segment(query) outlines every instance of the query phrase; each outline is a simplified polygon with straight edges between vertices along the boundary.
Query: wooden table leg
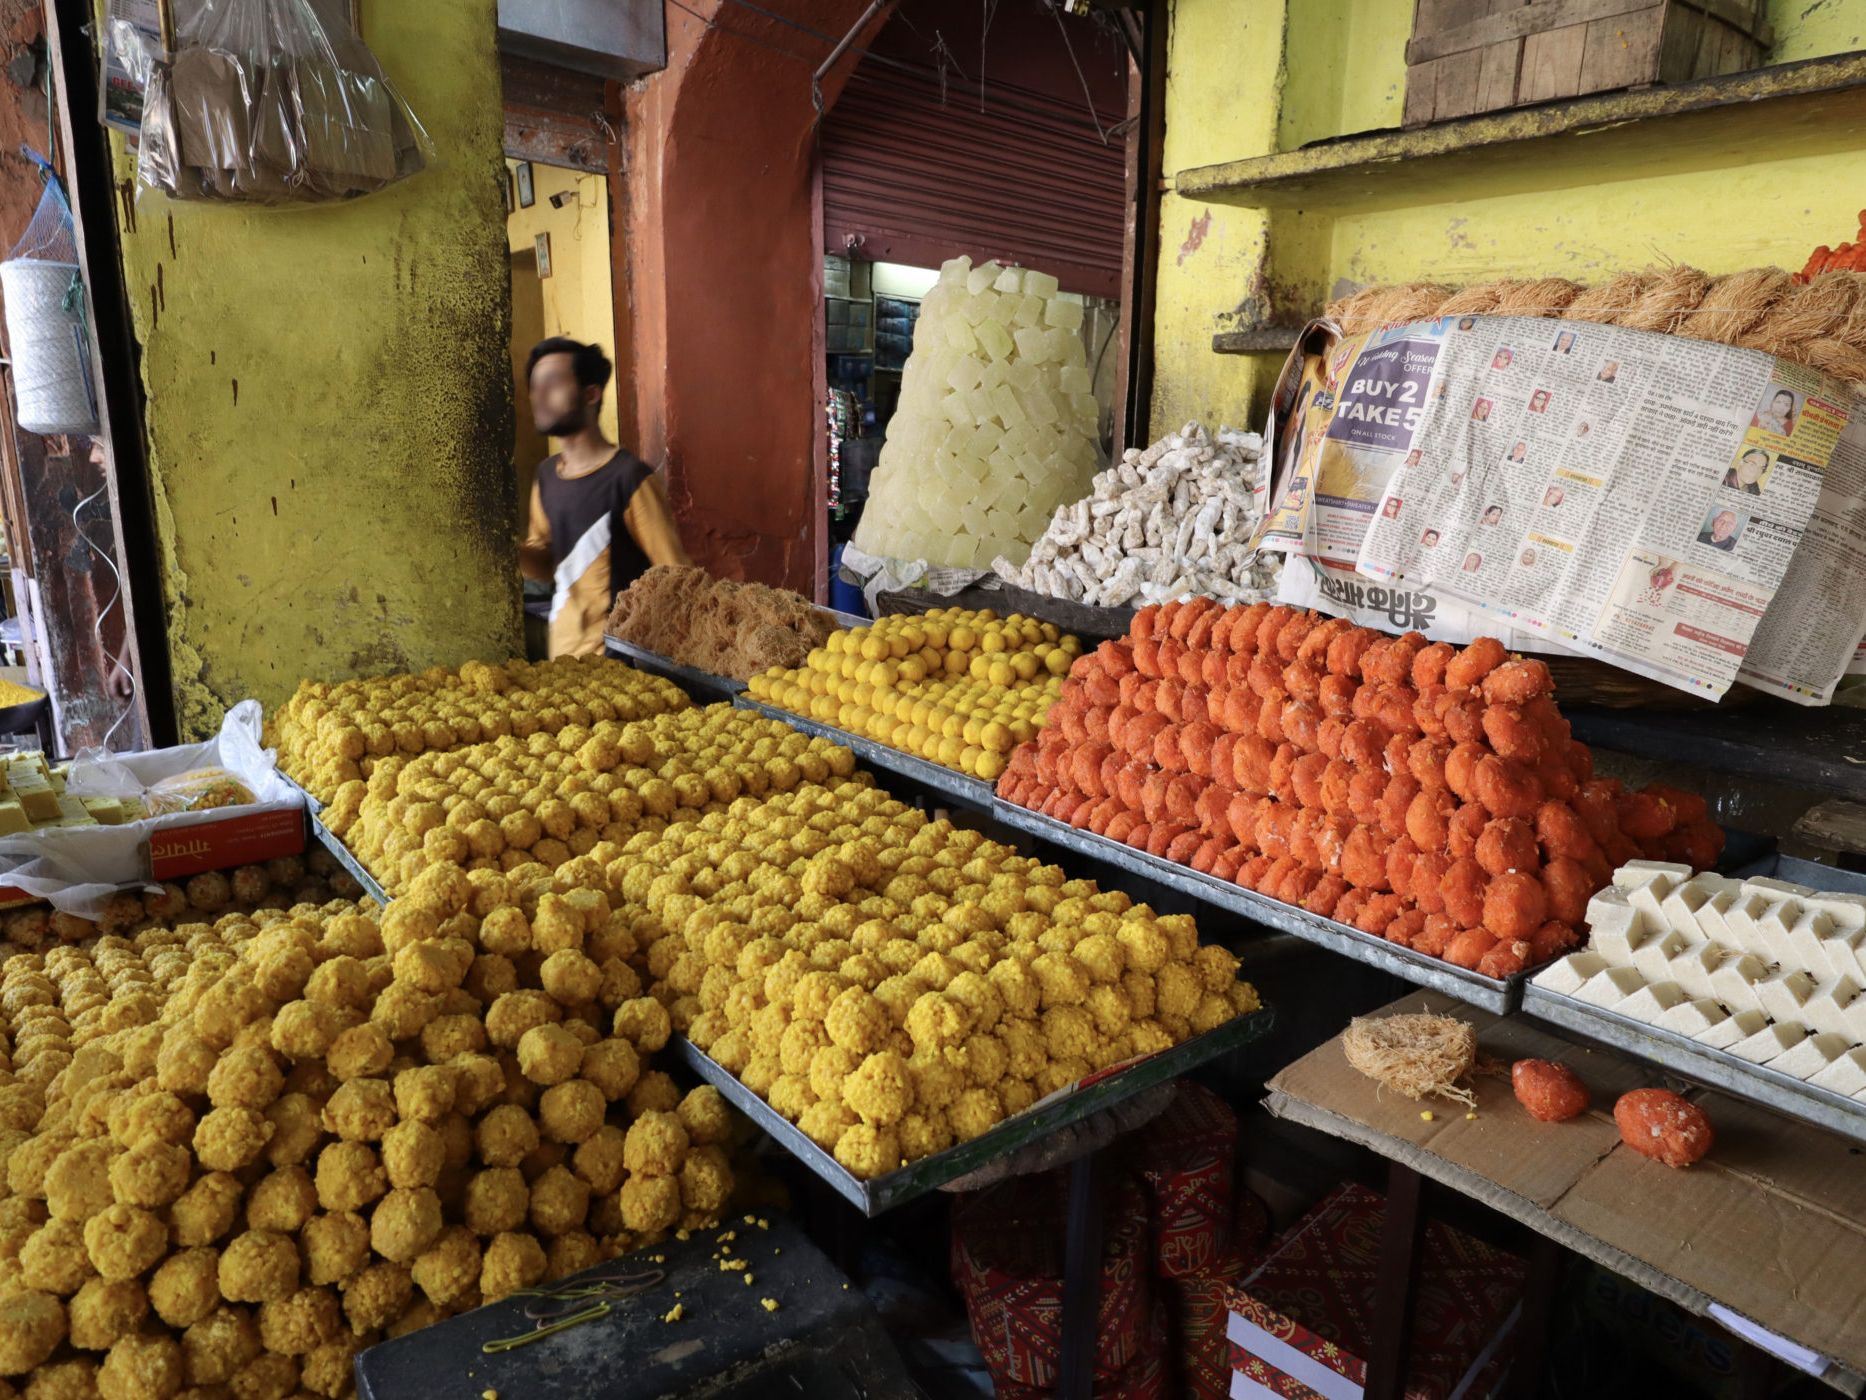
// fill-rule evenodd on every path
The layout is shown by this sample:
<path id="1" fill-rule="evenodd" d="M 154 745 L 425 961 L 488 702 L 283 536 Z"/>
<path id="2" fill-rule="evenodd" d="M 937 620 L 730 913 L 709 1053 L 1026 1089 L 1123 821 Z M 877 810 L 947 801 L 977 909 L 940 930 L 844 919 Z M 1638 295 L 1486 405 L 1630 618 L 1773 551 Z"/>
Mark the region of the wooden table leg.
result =
<path id="1" fill-rule="evenodd" d="M 1548 1343 L 1566 1252 L 1558 1242 L 1536 1233 L 1528 1261 L 1525 1289 L 1517 1330 L 1516 1354 L 1506 1392 L 1514 1400 L 1530 1400 L 1539 1391 L 1546 1366 Z"/>
<path id="2" fill-rule="evenodd" d="M 1058 1396 L 1063 1400 L 1090 1400 L 1097 1351 L 1101 1282 L 1102 1224 L 1102 1184 L 1098 1167 L 1099 1152 L 1089 1152 L 1071 1164 L 1064 1253 L 1064 1275 L 1060 1343 L 1061 1354 Z"/>
<path id="3" fill-rule="evenodd" d="M 1390 1167 L 1373 1324 L 1374 1332 L 1368 1360 L 1364 1400 L 1399 1400 L 1404 1393 L 1408 1369 L 1414 1297 L 1420 1261 L 1420 1248 L 1425 1220 L 1421 1209 L 1424 1183 L 1418 1172 L 1396 1161 Z"/>

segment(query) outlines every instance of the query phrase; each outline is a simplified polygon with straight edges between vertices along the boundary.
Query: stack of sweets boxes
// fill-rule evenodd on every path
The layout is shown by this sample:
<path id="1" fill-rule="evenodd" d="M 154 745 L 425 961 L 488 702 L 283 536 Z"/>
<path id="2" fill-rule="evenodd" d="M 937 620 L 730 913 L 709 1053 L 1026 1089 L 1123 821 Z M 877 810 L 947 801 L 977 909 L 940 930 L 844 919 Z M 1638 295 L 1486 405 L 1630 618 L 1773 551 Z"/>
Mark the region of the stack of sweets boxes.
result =
<path id="1" fill-rule="evenodd" d="M 1014 1399 L 1052 1394 L 1060 1377 L 1067 1173 L 1051 1172 L 1018 1178 L 967 1196 L 953 1211 L 951 1256 L 953 1280 L 964 1298 L 973 1335 L 983 1355 L 998 1396 Z M 1146 1197 L 1138 1177 L 1128 1173 L 1112 1186 L 1105 1203 L 1100 1296 L 1096 1324 L 1094 1394 L 1107 1400 L 1150 1400 L 1171 1395 L 1164 1311 L 1154 1287 Z"/>
<path id="2" fill-rule="evenodd" d="M 1225 1327 L 1228 1291 L 1248 1273 L 1259 1254 L 1269 1215 L 1257 1196 L 1236 1186 L 1239 1122 L 1223 1099 L 1191 1081 L 1182 1081 L 1168 1111 L 1128 1139 L 1132 1161 L 1148 1191 L 1152 1225 L 1154 1270 L 1164 1293 L 1180 1395 L 1190 1400 L 1216 1400 L 1228 1394 L 1230 1372 Z"/>
<path id="3" fill-rule="evenodd" d="M 1552 965 L 1534 980 L 1539 988 L 1696 1041 L 1703 1046 L 1866 1103 L 1866 896 L 1829 892 L 1770 878 L 1738 879 L 1692 872 L 1685 866 L 1635 860 L 1622 867 L 1588 906 L 1590 945 Z"/>
<path id="4" fill-rule="evenodd" d="M 1223 1397 L 1229 1382 L 1225 1289 L 1248 1273 L 1268 1219 L 1257 1197 L 1233 1192 L 1239 1121 L 1222 1098 L 1184 1080 L 1164 1113 L 1110 1147 L 1105 1160 L 1116 1175 L 1106 1208 L 1094 1394 L 1098 1397 Z M 968 1197 L 953 1213 L 953 1278 L 964 1296 L 973 1332 L 1001 1398 L 1050 1394 L 1058 1379 L 1067 1176 L 1053 1173 L 1013 1181 Z"/>
<path id="5" fill-rule="evenodd" d="M 42 752 L 33 751 L 12 755 L 0 767 L 0 836 L 28 833 L 34 830 L 120 824 L 141 817 L 135 803 L 108 797 L 79 797 L 65 792 L 67 765 L 47 765 Z"/>
<path id="6" fill-rule="evenodd" d="M 1287 1232 L 1250 1274 L 1230 1292 L 1226 1328 L 1231 1348 L 1230 1397 L 1253 1400 L 1361 1400 L 1365 1390 L 1381 1264 L 1385 1203 L 1380 1195 L 1351 1182 L 1339 1188 Z M 1424 1230 L 1405 1389 L 1408 1400 L 1448 1400 L 1492 1394 L 1507 1367 L 1526 1274 L 1521 1260 L 1433 1221 Z"/>

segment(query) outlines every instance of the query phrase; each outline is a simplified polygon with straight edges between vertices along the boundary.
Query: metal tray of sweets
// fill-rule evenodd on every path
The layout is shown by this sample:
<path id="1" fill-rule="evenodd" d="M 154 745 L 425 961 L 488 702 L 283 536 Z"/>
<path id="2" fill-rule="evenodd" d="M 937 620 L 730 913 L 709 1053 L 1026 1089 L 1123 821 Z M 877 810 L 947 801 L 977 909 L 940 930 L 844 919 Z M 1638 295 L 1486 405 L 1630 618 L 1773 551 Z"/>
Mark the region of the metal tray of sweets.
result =
<path id="1" fill-rule="evenodd" d="M 995 809 L 992 784 L 867 738 L 741 695 L 734 702 L 739 706 L 784 723 L 805 734 L 825 738 L 852 751 L 869 765 L 905 777 L 970 809 L 989 814 Z"/>
<path id="2" fill-rule="evenodd" d="M 1529 1014 L 1606 1045 L 1649 1059 L 1692 1081 L 1716 1088 L 1866 1144 L 1866 1101 L 1848 1097 L 1700 1043 L 1674 1031 L 1650 1025 L 1531 983 L 1524 988 L 1523 1009 Z M 1724 865 L 1732 878 L 1768 877 L 1807 886 L 1823 893 L 1866 894 L 1866 875 L 1765 849 L 1757 853 L 1758 838 L 1742 832 L 1730 832 Z"/>
<path id="3" fill-rule="evenodd" d="M 709 703 L 731 700 L 746 689 L 744 682 L 684 665 L 626 640 L 611 635 L 604 638 L 608 654 L 639 670 L 665 678 L 679 684 L 696 702 Z"/>
<path id="4" fill-rule="evenodd" d="M 1814 1085 L 1793 1076 L 1698 1043 L 1672 1030 L 1656 1027 L 1530 983 L 1524 989 L 1522 1008 L 1526 1013 L 1601 1044 L 1650 1060 L 1693 1082 L 1718 1089 L 1866 1145 L 1866 1103 Z"/>
<path id="5" fill-rule="evenodd" d="M 992 816 L 1002 824 L 1097 861 L 1125 869 L 1199 901 L 1296 936 L 1416 984 L 1440 990 L 1478 1008 L 1504 1015 L 1518 1007 L 1526 973 L 1503 979 L 1487 977 L 1200 872 L 1183 865 L 1154 856 L 1001 799 L 995 799 Z"/>
<path id="6" fill-rule="evenodd" d="M 314 814 L 310 819 L 313 838 L 328 851 L 350 875 L 360 883 L 367 894 L 385 907 L 391 902 L 391 897 L 385 892 L 376 879 L 344 844 L 341 839 L 324 825 L 320 817 Z"/>
<path id="7" fill-rule="evenodd" d="M 860 1180 L 770 1105 L 682 1035 L 669 1040 L 683 1061 L 806 1167 L 868 1217 L 874 1217 L 1041 1140 L 1060 1129 L 1266 1036 L 1275 1024 L 1273 1010 L 1263 1007 L 1167 1050 L 1090 1077 L 1071 1090 L 1054 1095 L 1005 1120 L 977 1138 L 920 1159 L 879 1178 Z"/>

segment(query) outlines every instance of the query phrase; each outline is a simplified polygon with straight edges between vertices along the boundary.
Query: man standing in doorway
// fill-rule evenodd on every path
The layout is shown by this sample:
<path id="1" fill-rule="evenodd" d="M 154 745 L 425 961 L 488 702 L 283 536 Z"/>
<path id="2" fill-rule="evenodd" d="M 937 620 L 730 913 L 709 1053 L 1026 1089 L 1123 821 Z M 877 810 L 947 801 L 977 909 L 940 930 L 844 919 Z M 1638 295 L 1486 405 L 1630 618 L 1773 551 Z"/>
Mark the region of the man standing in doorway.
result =
<path id="1" fill-rule="evenodd" d="M 520 547 L 520 567 L 525 576 L 554 586 L 549 615 L 549 655 L 602 652 L 605 623 L 615 595 L 653 564 L 689 565 L 662 486 L 650 466 L 608 440 L 599 426 L 602 401 L 613 365 L 598 347 L 554 336 L 533 346 L 526 365 L 529 397 L 537 431 L 560 440 L 561 450 L 539 465 L 532 491 L 527 535 Z"/>

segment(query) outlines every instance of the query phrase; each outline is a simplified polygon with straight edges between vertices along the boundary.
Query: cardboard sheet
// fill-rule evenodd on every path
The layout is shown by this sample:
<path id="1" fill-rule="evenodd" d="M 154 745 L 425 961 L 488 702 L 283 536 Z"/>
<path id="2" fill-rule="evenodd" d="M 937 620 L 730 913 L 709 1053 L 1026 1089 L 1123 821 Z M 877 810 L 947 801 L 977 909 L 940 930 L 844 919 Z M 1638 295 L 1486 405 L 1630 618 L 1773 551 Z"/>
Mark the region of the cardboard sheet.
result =
<path id="1" fill-rule="evenodd" d="M 1704 1163 L 1676 1171 L 1624 1149 L 1610 1115 L 1615 1098 L 1627 1089 L 1668 1083 L 1665 1071 L 1614 1052 L 1570 1042 L 1523 1018 L 1498 1018 L 1429 992 L 1408 995 L 1385 1012 L 1431 1010 L 1460 1015 L 1478 1028 L 1481 1055 L 1495 1058 L 1503 1072 L 1477 1076 L 1475 1118 L 1456 1103 L 1414 1103 L 1377 1085 L 1348 1065 L 1338 1039 L 1332 1039 L 1270 1080 L 1268 1106 L 1275 1114 L 1360 1143 L 1489 1205 L 1703 1316 L 1716 1304 L 1828 1360 L 1822 1379 L 1854 1396 L 1866 1388 L 1866 1161 L 1845 1140 L 1720 1094 L 1692 1091 L 1717 1130 L 1717 1144 Z M 1558 1058 L 1577 1071 L 1594 1094 L 1590 1112 L 1566 1124 L 1531 1120 L 1510 1092 L 1506 1064 L 1523 1057 Z"/>

